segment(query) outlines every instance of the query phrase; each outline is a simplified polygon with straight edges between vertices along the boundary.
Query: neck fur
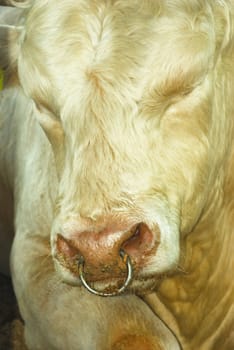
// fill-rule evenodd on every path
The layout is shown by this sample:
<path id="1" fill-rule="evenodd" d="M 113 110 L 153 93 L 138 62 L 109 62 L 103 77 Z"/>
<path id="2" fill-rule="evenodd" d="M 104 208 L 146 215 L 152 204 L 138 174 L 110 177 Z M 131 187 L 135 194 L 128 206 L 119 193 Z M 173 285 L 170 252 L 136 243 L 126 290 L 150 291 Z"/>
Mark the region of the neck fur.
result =
<path id="1" fill-rule="evenodd" d="M 164 280 L 160 286 L 157 294 L 145 296 L 145 300 L 173 331 L 181 342 L 183 349 L 212 349 L 219 344 L 224 349 L 230 349 L 234 344 L 234 340 L 232 331 L 234 324 L 234 282 L 233 278 L 234 264 L 233 248 L 234 244 L 234 187 L 231 180 L 233 172 L 233 166 L 226 171 L 226 179 L 221 181 L 218 179 L 208 206 L 204 212 L 201 219 L 193 231 L 186 238 L 182 245 L 182 251 L 181 255 L 185 257 L 181 265 L 182 272 Z"/>

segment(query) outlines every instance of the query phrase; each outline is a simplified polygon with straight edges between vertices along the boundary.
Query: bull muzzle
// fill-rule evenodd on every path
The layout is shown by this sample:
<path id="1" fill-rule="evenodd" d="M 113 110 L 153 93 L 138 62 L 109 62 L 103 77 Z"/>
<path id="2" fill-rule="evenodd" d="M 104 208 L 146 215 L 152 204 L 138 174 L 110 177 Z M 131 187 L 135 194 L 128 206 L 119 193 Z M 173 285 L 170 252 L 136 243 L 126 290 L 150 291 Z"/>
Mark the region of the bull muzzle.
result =
<path id="1" fill-rule="evenodd" d="M 149 258 L 156 252 L 159 242 L 155 233 L 145 223 L 141 223 L 126 229 L 121 229 L 113 225 L 111 228 L 106 226 L 101 230 L 94 228 L 93 230 L 88 228 L 82 231 L 76 230 L 69 235 L 66 231 L 64 235 L 56 234 L 55 258 L 61 267 L 62 275 L 64 271 L 69 272 L 72 277 L 72 283 L 79 284 L 79 280 L 86 289 L 93 294 L 105 297 L 119 295 L 127 290 L 133 280 L 133 272 L 134 274 L 134 280 L 141 276 L 141 270 L 147 263 Z M 65 279 L 63 280 L 67 281 L 67 277 L 65 273 Z"/>

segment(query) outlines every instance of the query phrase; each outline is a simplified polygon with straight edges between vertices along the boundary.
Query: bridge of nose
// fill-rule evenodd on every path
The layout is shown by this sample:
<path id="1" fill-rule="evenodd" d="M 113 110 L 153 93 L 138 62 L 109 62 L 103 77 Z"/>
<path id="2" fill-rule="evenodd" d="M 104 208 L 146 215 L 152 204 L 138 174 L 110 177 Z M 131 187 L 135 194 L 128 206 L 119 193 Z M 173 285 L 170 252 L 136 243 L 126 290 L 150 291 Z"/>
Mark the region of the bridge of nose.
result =
<path id="1" fill-rule="evenodd" d="M 77 248 L 83 256 L 87 259 L 97 260 L 101 259 L 104 261 L 110 261 L 114 258 L 119 256 L 120 250 L 123 243 L 130 238 L 132 234 L 131 231 L 125 231 L 109 232 L 104 230 L 101 232 L 84 232 L 79 235 L 78 239 L 74 242 Z"/>

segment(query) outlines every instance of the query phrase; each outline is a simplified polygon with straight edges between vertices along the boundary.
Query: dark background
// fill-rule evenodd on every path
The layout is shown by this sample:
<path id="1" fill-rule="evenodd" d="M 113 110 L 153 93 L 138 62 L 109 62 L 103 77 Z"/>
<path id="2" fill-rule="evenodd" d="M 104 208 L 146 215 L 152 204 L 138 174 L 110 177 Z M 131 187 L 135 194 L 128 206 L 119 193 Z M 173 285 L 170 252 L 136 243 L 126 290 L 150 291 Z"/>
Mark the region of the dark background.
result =
<path id="1" fill-rule="evenodd" d="M 10 278 L 0 274 L 0 350 L 27 350 L 24 344 L 23 337 L 23 322 L 20 317 L 17 305 Z"/>

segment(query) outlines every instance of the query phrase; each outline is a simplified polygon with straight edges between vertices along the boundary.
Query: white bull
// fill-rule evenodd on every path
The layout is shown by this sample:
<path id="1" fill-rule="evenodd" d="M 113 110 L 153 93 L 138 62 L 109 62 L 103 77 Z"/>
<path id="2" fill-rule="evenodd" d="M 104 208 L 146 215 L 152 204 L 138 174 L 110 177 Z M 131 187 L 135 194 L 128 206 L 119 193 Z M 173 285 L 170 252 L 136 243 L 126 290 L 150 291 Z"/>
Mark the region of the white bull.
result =
<path id="1" fill-rule="evenodd" d="M 0 96 L 0 191 L 1 199 L 0 220 L 1 264 L 3 272 L 7 270 L 7 257 L 14 232 L 11 254 L 11 273 L 21 313 L 25 323 L 25 337 L 28 348 L 34 350 L 131 350 L 182 349 L 195 350 L 234 349 L 233 281 L 234 199 L 234 100 L 234 6 L 232 1 L 208 1 L 77 0 L 29 0 L 22 4 L 25 10 L 1 10 L 0 45 L 1 50 L 0 63 L 5 72 L 5 87 Z"/>

